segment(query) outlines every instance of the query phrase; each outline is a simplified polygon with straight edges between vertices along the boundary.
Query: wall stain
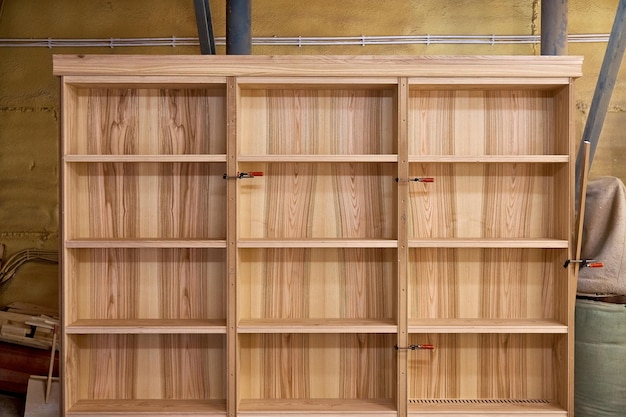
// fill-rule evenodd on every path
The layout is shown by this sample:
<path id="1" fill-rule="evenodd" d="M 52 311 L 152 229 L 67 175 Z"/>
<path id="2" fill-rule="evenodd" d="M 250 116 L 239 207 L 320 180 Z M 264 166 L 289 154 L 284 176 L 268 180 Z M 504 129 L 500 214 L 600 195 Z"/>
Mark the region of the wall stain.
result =
<path id="1" fill-rule="evenodd" d="M 539 33 L 538 25 L 540 5 L 540 0 L 533 0 L 532 5 L 531 26 L 530 24 L 531 30 L 531 35 L 538 35 Z M 533 53 L 535 54 L 539 53 L 538 49 L 538 44 L 533 43 L 532 45 Z"/>
<path id="2" fill-rule="evenodd" d="M 7 112 L 13 112 L 32 113 L 39 112 L 48 113 L 52 113 L 55 121 L 58 121 L 58 108 L 54 107 L 38 107 L 16 106 L 0 106 L 0 113 Z"/>

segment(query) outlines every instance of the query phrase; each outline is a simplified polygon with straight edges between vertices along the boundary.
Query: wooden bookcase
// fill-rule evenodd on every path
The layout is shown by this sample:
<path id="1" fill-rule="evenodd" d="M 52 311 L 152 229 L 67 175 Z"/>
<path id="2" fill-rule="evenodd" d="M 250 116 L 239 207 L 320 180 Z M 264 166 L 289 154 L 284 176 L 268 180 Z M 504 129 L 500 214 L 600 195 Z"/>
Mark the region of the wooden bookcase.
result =
<path id="1" fill-rule="evenodd" d="M 573 416 L 573 317 L 575 286 L 573 271 L 562 266 L 572 256 L 574 171 L 573 80 L 582 74 L 580 57 L 160 56 L 56 56 L 53 71 L 61 80 L 62 345 L 63 414 L 69 416 L 157 415 L 180 416 L 357 416 L 484 415 Z"/>

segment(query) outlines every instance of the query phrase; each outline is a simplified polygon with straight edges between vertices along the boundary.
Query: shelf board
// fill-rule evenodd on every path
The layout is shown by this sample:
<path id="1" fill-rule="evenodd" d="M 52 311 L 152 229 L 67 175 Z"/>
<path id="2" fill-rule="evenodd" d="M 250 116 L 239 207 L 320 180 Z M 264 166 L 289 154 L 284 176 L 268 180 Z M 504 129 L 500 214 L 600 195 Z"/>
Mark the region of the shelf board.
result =
<path id="1" fill-rule="evenodd" d="M 468 333 L 472 334 L 481 333 L 497 333 L 508 334 L 515 333 L 528 334 L 532 333 L 551 334 L 564 334 L 568 332 L 568 326 L 554 320 L 530 319 L 482 319 L 474 318 L 472 319 L 409 319 L 408 326 L 409 333 Z"/>
<path id="2" fill-rule="evenodd" d="M 226 400 L 195 400 L 187 399 L 183 400 L 157 399 L 140 399 L 132 400 L 112 399 L 110 400 L 80 400 L 66 411 L 66 415 L 71 416 L 94 415 L 104 416 L 113 415 L 125 415 L 140 414 L 157 415 L 178 416 L 191 415 L 196 416 L 204 414 L 211 415 L 226 415 Z"/>
<path id="3" fill-rule="evenodd" d="M 238 333 L 308 333 L 306 334 L 319 333 L 325 334 L 332 333 L 397 333 L 397 326 L 393 320 L 351 319 L 244 319 L 239 322 L 238 329 Z"/>
<path id="4" fill-rule="evenodd" d="M 319 413 L 329 417 L 336 415 L 338 416 L 347 414 L 375 416 L 397 416 L 395 400 L 389 399 L 316 399 L 242 399 L 239 406 L 238 415 L 255 416 L 261 416 L 291 414 L 295 414 L 303 416 L 307 416 Z"/>
<path id="5" fill-rule="evenodd" d="M 336 163 L 344 162 L 349 163 L 394 163 L 398 161 L 398 156 L 394 154 L 380 155 L 369 154 L 351 155 L 302 155 L 287 154 L 283 155 L 241 155 L 237 156 L 237 162 L 265 162 L 269 163 L 284 162 Z"/>
<path id="6" fill-rule="evenodd" d="M 81 238 L 79 239 L 70 239 L 65 242 L 64 246 L 69 249 L 76 248 L 90 248 L 94 249 L 107 248 L 226 248 L 226 241 L 218 239 L 212 240 L 188 239 L 169 239 L 143 238 L 129 239 Z"/>
<path id="7" fill-rule="evenodd" d="M 66 334 L 226 334 L 226 320 L 196 319 L 80 319 L 66 326 L 65 331 Z"/>
<path id="8" fill-rule="evenodd" d="M 226 163 L 226 154 L 207 155 L 189 154 L 165 155 L 156 155 L 154 154 L 146 155 L 76 155 L 64 155 L 64 162 L 69 163 L 158 163 L 204 163 L 217 162 Z"/>
<path id="9" fill-rule="evenodd" d="M 258 239 L 240 239 L 237 243 L 238 248 L 397 248 L 398 241 L 394 239 L 356 239 L 324 238 L 282 239 L 266 239 L 260 238 Z"/>
<path id="10" fill-rule="evenodd" d="M 408 416 L 434 415 L 451 416 L 455 415 L 464 416 L 470 416 L 487 415 L 491 417 L 509 417 L 512 415 L 524 415 L 544 417 L 555 417 L 559 416 L 566 417 L 568 414 L 565 410 L 550 400 L 518 399 L 409 399 Z"/>
<path id="11" fill-rule="evenodd" d="M 414 163 L 565 163 L 569 162 L 569 155 L 412 155 L 408 157 L 408 161 Z"/>
<path id="12" fill-rule="evenodd" d="M 434 238 L 422 239 L 408 238 L 408 246 L 411 248 L 518 248 L 522 249 L 526 248 L 531 249 L 564 249 L 568 248 L 569 244 L 567 240 L 540 238 L 445 238 Z"/>

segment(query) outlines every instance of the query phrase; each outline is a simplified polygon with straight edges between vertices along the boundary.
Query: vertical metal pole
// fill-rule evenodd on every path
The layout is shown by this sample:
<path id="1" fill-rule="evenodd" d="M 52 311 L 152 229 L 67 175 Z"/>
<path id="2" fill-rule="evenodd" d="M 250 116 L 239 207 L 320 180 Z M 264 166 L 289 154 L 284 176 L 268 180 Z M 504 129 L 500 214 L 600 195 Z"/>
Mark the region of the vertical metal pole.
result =
<path id="1" fill-rule="evenodd" d="M 214 54 L 216 53 L 214 36 L 213 31 L 209 0 L 194 0 L 194 5 L 195 9 L 199 40 L 202 55 Z"/>
<path id="2" fill-rule="evenodd" d="M 567 55 L 568 37 L 568 0 L 541 0 L 541 55 Z"/>
<path id="3" fill-rule="evenodd" d="M 626 32 L 625 28 L 626 16 L 626 0 L 620 0 L 599 76 L 587 119 L 582 138 L 582 142 L 589 141 L 590 147 L 589 166 L 591 166 L 609 104 L 616 81 L 621 63 L 626 47 Z M 584 146 L 580 145 L 576 162 L 576 195 L 578 196 L 580 191 L 584 154 Z"/>
<path id="4" fill-rule="evenodd" d="M 226 5 L 226 37 L 227 49 L 226 53 L 230 55 L 251 55 L 251 0 L 227 0 Z"/>

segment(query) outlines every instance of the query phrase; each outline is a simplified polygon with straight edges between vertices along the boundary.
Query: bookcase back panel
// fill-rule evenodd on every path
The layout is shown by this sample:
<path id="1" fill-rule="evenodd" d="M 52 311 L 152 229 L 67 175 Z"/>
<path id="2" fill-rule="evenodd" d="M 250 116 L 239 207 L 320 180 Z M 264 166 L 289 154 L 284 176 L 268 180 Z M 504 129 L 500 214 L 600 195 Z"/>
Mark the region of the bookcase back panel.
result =
<path id="1" fill-rule="evenodd" d="M 111 249 L 74 249 L 71 253 L 73 260 L 74 299 L 71 304 L 75 310 L 75 316 L 69 320 L 84 319 L 226 319 L 225 295 L 225 250 L 215 249 Z"/>
<path id="2" fill-rule="evenodd" d="M 315 399 L 330 398 L 353 399 L 386 399 L 395 398 L 396 376 L 396 353 L 393 347 L 395 343 L 395 335 L 365 334 L 255 334 L 253 335 L 239 335 L 240 353 L 240 373 L 239 394 L 241 399 Z"/>
<path id="3" fill-rule="evenodd" d="M 74 164 L 70 166 L 68 186 L 73 190 L 73 199 L 65 201 L 66 217 L 69 222 L 69 238 L 174 238 L 225 239 L 226 231 L 225 225 L 226 221 L 225 205 L 226 183 L 222 177 L 225 171 L 225 164 L 178 163 L 97 163 L 93 164 Z"/>
<path id="4" fill-rule="evenodd" d="M 555 90 L 417 90 L 410 91 L 408 108 L 409 122 L 409 155 L 569 155 L 566 139 L 556 136 Z"/>
<path id="5" fill-rule="evenodd" d="M 78 88 L 75 95 L 76 101 L 75 112 L 69 116 L 69 133 L 65 143 L 65 154 L 84 155 L 148 155 L 159 154 L 166 155 L 189 154 L 226 154 L 226 143 L 225 88 L 207 89 L 168 89 L 124 88 Z"/>
<path id="6" fill-rule="evenodd" d="M 319 89 L 242 89 L 239 98 L 239 153 L 246 155 L 282 155 L 286 154 L 311 155 L 325 155 L 392 154 L 396 153 L 395 136 L 395 91 L 378 89 L 335 89 L 331 90 Z"/>
<path id="7" fill-rule="evenodd" d="M 241 181 L 238 188 L 239 197 L 238 202 L 239 211 L 238 222 L 239 238 L 353 238 L 394 239 L 397 233 L 396 222 L 396 174 L 394 164 L 346 163 L 309 163 L 259 164 L 245 163 L 245 169 L 263 171 L 265 176 Z"/>
<path id="8" fill-rule="evenodd" d="M 565 240 L 570 238 L 557 221 L 559 209 L 567 199 L 569 187 L 560 181 L 560 165 L 515 163 L 507 164 L 496 163 L 490 164 L 441 164 L 415 163 L 410 165 L 409 177 L 433 177 L 434 183 L 411 183 L 409 187 L 409 238 L 548 238 Z"/>
<path id="9" fill-rule="evenodd" d="M 409 319 L 468 318 L 503 319 L 550 319 L 565 320 L 557 312 L 564 307 L 560 300 L 567 299 L 567 270 L 561 267 L 568 254 L 565 250 L 513 249 L 507 248 L 483 249 L 422 248 L 409 250 Z"/>
<path id="10" fill-rule="evenodd" d="M 553 359 L 555 340 L 567 336 L 548 335 L 499 334 L 421 334 L 409 336 L 412 343 L 432 343 L 436 348 L 431 351 L 414 351 L 409 353 L 408 366 L 409 399 L 521 399 L 554 400 L 556 388 L 563 381 L 557 381 L 555 371 L 560 364 Z"/>
<path id="11" fill-rule="evenodd" d="M 238 274 L 240 278 L 238 303 L 240 319 L 298 319 L 305 318 L 348 319 L 391 319 L 395 317 L 396 284 L 393 278 L 396 273 L 397 256 L 395 249 L 349 248 L 327 249 L 293 248 L 276 249 L 239 249 Z"/>
<path id="12" fill-rule="evenodd" d="M 225 399 L 225 337 L 213 335 L 180 335 L 97 335 L 71 336 L 70 339 L 78 346 L 77 357 L 72 359 L 77 363 L 77 374 L 72 374 L 81 380 L 78 400 L 131 399 Z"/>

